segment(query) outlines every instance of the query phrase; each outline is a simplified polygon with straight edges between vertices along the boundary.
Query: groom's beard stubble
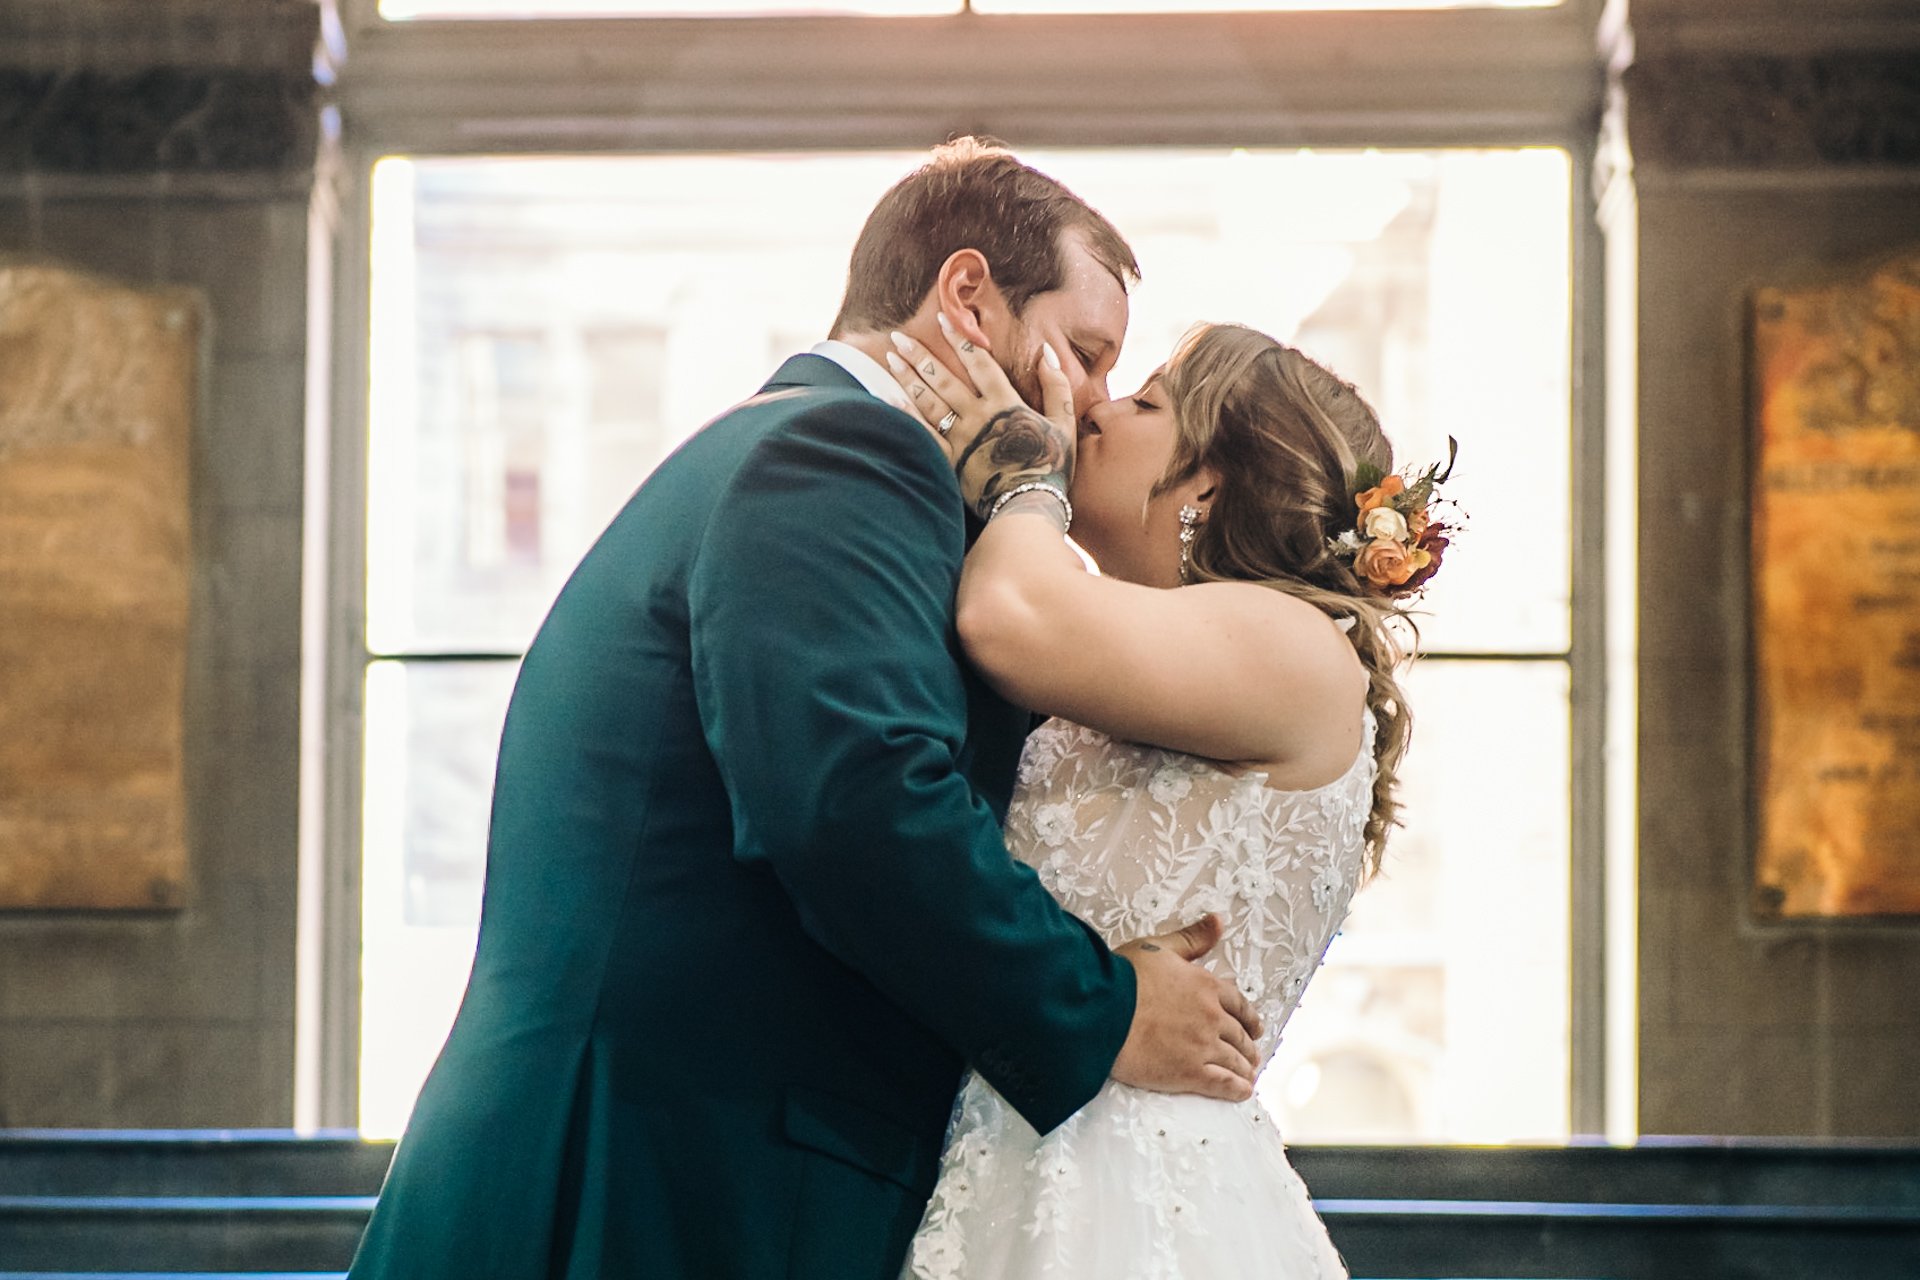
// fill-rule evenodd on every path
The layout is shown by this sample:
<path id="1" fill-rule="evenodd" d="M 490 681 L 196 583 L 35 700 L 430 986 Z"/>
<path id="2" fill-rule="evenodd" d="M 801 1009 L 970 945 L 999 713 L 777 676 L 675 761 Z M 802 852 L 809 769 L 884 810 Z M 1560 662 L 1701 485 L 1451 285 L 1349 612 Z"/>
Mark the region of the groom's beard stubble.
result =
<path id="1" fill-rule="evenodd" d="M 1045 412 L 1044 395 L 1038 376 L 1038 352 L 1029 356 L 1024 352 L 1014 361 L 1001 360 L 1000 365 L 1020 398 L 1030 407 L 1040 412 Z"/>

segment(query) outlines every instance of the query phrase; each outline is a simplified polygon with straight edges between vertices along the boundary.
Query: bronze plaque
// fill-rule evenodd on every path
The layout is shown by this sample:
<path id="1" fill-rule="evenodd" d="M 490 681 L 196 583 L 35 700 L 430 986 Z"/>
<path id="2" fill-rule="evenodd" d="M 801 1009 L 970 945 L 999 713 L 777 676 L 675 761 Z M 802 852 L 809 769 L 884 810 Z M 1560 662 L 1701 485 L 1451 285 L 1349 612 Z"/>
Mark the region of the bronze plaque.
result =
<path id="1" fill-rule="evenodd" d="M 186 870 L 182 736 L 190 571 L 189 453 L 202 323 L 197 295 L 181 290 L 142 292 L 50 267 L 0 264 L 0 908 L 165 908 L 182 902 Z"/>
<path id="2" fill-rule="evenodd" d="M 1754 908 L 1765 918 L 1920 916 L 1920 254 L 1894 262 L 1863 280 L 1804 290 L 1762 289 L 1755 297 L 1753 336 L 1754 404 L 1758 443 L 1753 529 L 1759 826 Z"/>

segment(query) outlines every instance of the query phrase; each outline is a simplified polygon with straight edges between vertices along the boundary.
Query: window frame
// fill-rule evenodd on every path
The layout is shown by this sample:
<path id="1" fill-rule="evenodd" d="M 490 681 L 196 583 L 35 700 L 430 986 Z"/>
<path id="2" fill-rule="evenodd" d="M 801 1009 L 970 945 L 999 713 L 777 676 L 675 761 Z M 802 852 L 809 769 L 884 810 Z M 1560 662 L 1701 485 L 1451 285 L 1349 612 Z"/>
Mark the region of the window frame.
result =
<path id="1" fill-rule="evenodd" d="M 329 98 L 315 201 L 315 346 L 328 354 L 310 410 L 306 693 L 310 727 L 303 799 L 301 997 L 297 1020 L 296 1123 L 305 1128 L 358 1126 L 364 682 L 370 653 L 366 633 L 369 278 L 372 168 L 382 157 L 920 149 L 956 132 L 990 133 L 1023 148 L 1243 146 L 1409 149 L 1557 146 L 1571 156 L 1571 631 L 1567 653 L 1434 654 L 1435 658 L 1566 661 L 1571 690 L 1570 1121 L 1574 1135 L 1622 1134 L 1631 1055 L 1608 1043 L 1607 912 L 1632 901 L 1633 886 L 1608 881 L 1607 760 L 1607 451 L 1603 391 L 1603 245 L 1592 199 L 1606 73 L 1596 43 L 1602 0 L 1566 0 L 1559 8 L 1075 16 L 757 17 L 385 21 L 373 0 L 324 0 L 320 67 Z M 973 69 L 965 77 L 928 77 L 926 50 L 943 49 Z M 491 653 L 410 655 L 408 661 L 518 657 Z"/>

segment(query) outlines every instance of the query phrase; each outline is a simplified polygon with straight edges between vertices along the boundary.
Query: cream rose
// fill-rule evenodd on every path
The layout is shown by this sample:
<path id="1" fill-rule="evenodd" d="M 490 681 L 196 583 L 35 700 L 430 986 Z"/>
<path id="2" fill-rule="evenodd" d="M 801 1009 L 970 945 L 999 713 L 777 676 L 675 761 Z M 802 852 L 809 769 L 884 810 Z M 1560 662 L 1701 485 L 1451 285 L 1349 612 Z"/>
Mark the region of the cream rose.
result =
<path id="1" fill-rule="evenodd" d="M 1407 542 L 1410 536 L 1409 527 L 1405 517 L 1391 507 L 1381 506 L 1367 511 L 1363 517 L 1361 531 L 1368 539 L 1383 539 L 1395 542 Z"/>

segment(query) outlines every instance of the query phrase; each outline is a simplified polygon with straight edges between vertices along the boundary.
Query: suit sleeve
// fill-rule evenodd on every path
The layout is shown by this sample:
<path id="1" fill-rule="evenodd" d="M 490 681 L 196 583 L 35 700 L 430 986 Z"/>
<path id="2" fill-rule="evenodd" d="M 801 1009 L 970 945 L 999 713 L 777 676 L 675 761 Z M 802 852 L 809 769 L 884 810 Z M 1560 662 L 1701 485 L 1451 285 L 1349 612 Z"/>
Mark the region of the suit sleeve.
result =
<path id="1" fill-rule="evenodd" d="M 945 457 L 920 427 L 877 402 L 848 395 L 803 410 L 759 441 L 714 509 L 690 583 L 692 665 L 699 708 L 732 803 L 736 856 L 768 863 L 796 905 L 809 936 L 954 1046 L 1042 1133 L 1089 1101 L 1105 1079 L 1130 1027 L 1135 995 L 1133 969 L 1052 899 L 1033 873 L 1006 852 L 997 821 L 956 765 L 966 727 L 965 697 L 952 634 L 953 601 L 964 550 L 962 506 Z"/>

